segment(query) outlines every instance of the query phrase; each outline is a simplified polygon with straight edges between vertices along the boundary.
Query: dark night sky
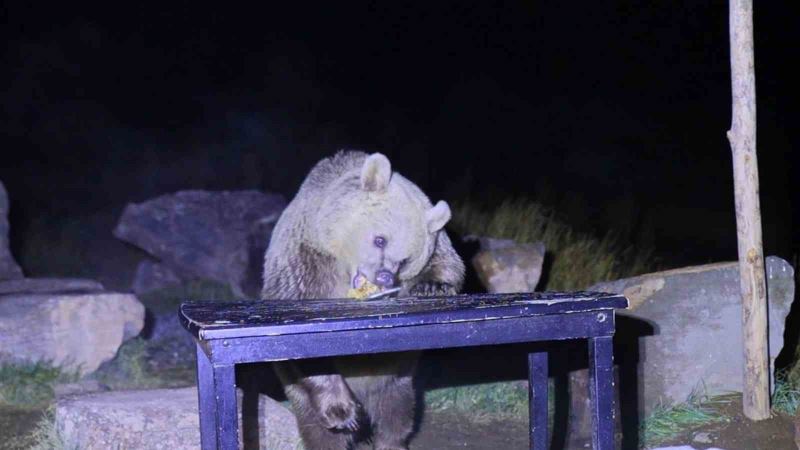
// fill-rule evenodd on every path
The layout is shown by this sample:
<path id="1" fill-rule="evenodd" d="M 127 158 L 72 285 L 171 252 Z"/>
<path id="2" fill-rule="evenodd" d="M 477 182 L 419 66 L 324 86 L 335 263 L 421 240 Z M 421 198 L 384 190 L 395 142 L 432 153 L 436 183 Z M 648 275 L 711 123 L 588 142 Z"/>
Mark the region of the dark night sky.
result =
<path id="1" fill-rule="evenodd" d="M 54 10 L 31 3 L 6 6 L 2 35 L 6 42 L 0 96 L 4 155 L 0 175 L 12 198 L 12 226 L 22 227 L 37 216 L 83 214 L 185 188 L 229 189 L 260 188 L 292 194 L 313 162 L 339 148 L 360 148 L 389 154 L 396 169 L 415 180 L 434 197 L 465 198 L 534 197 L 554 207 L 578 227 L 599 232 L 623 228 L 636 241 L 645 231 L 665 260 L 696 263 L 736 258 L 730 153 L 725 134 L 730 122 L 730 83 L 726 2 L 585 2 L 568 7 L 562 2 L 460 2 L 364 2 L 304 3 L 266 7 L 185 4 L 119 5 L 88 9 L 65 3 Z M 798 60 L 796 18 L 779 2 L 758 2 L 755 14 L 761 189 L 766 252 L 790 258 L 800 249 L 793 206 L 796 138 L 788 132 L 798 116 L 793 88 L 797 77 L 790 65 Z"/>

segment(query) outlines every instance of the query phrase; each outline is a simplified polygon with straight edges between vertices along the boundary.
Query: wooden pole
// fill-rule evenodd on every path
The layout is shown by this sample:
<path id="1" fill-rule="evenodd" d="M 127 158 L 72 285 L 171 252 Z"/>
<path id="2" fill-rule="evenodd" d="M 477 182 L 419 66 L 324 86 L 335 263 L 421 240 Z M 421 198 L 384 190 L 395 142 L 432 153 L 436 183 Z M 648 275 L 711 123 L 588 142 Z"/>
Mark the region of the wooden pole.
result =
<path id="1" fill-rule="evenodd" d="M 743 409 L 745 416 L 752 420 L 763 420 L 770 416 L 769 394 L 767 308 L 759 192 L 758 171 L 756 153 L 756 108 L 752 8 L 752 0 L 730 0 L 729 13 L 731 53 L 732 93 L 732 126 L 727 135 L 732 149 L 741 293 L 743 310 L 744 375 Z"/>

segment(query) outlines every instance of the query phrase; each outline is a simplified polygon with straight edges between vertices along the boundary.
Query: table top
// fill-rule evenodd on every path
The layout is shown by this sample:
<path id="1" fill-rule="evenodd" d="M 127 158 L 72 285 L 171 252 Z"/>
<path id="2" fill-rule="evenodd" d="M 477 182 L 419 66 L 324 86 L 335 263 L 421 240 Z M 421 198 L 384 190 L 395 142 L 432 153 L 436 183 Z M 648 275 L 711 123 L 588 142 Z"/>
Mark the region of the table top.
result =
<path id="1" fill-rule="evenodd" d="M 411 326 L 427 324 L 490 320 L 626 308 L 629 301 L 620 294 L 592 292 L 537 292 L 512 294 L 470 294 L 435 297 L 411 297 L 392 299 L 362 300 L 346 299 L 318 300 L 268 300 L 229 302 L 184 302 L 179 309 L 179 318 L 184 327 L 200 340 L 323 332 Z"/>

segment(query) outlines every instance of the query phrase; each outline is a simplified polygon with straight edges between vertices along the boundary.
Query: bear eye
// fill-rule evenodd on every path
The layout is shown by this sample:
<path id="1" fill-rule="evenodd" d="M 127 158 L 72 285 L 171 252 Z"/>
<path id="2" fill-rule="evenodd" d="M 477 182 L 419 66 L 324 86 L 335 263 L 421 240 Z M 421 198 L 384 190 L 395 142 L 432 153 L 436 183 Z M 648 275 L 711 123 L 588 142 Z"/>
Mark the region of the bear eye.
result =
<path id="1" fill-rule="evenodd" d="M 373 241 L 374 245 L 378 248 L 382 248 L 381 249 L 385 248 L 386 244 L 387 244 L 387 240 L 385 237 L 381 236 L 376 236 Z"/>

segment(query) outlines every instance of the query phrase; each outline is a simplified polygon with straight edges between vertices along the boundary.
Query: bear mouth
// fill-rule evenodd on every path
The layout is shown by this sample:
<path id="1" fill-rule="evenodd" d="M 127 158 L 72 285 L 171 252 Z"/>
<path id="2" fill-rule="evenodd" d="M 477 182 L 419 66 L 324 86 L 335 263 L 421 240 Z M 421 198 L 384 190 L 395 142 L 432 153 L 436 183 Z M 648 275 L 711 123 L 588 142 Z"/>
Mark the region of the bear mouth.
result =
<path id="1" fill-rule="evenodd" d="M 354 290 L 361 290 L 367 293 L 365 299 L 372 299 L 383 298 L 393 296 L 400 291 L 400 287 L 385 288 L 371 282 L 366 275 L 357 270 L 351 281 L 351 288 Z"/>

